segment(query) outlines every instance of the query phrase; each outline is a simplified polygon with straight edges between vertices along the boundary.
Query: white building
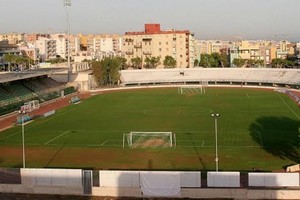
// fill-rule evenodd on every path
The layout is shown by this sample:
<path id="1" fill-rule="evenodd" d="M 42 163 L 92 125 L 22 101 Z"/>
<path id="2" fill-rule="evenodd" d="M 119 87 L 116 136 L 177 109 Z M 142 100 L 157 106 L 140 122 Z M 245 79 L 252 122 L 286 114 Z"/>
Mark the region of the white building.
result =
<path id="1" fill-rule="evenodd" d="M 44 38 L 40 38 L 36 41 L 35 45 L 39 50 L 40 58 L 43 60 L 51 58 L 55 58 L 56 56 L 56 41 L 52 39 Z"/>

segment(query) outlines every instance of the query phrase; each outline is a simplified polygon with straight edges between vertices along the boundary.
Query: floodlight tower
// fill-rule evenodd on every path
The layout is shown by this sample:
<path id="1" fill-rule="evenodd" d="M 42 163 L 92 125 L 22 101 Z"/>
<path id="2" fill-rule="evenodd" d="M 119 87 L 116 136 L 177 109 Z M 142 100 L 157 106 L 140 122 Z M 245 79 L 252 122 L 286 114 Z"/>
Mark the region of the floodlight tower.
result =
<path id="1" fill-rule="evenodd" d="M 21 121 L 22 131 L 21 130 L 22 134 L 22 156 L 23 164 L 23 168 L 26 168 L 25 153 L 25 136 L 24 121 L 24 117 L 26 113 L 26 111 L 19 111 L 19 113 L 21 117 Z"/>
<path id="2" fill-rule="evenodd" d="M 218 134 L 217 136 L 218 131 L 217 122 L 217 118 L 221 116 L 220 115 L 219 113 L 213 113 L 210 115 L 214 118 L 215 134 L 215 144 L 216 142 L 215 146 L 216 144 L 215 149 L 215 156 L 216 168 L 217 173 L 218 171 L 218 158 L 219 160 L 218 155 Z"/>
<path id="3" fill-rule="evenodd" d="M 71 7 L 71 0 L 64 0 L 64 6 L 66 7 L 67 17 L 67 43 L 68 47 L 67 51 L 68 57 L 67 56 L 68 68 L 68 82 L 70 81 L 71 77 L 71 70 L 72 72 L 70 61 L 70 28 L 69 11 L 69 7 Z"/>

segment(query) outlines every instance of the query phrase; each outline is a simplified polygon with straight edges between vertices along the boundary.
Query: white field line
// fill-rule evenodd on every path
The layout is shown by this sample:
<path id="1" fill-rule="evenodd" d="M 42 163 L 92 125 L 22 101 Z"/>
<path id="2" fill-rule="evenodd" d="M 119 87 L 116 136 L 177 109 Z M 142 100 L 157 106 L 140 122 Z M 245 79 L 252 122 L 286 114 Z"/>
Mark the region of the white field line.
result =
<path id="1" fill-rule="evenodd" d="M 66 134 L 70 132 L 69 130 L 61 134 L 50 140 L 43 144 L 46 145 L 58 138 L 61 137 Z"/>
<path id="2" fill-rule="evenodd" d="M 204 145 L 204 141 L 203 139 L 202 146 L 203 148 Z"/>
<path id="3" fill-rule="evenodd" d="M 110 140 L 107 140 L 101 144 L 101 146 L 105 146 L 103 145 L 109 141 Z"/>
<path id="4" fill-rule="evenodd" d="M 249 99 L 250 98 L 247 92 L 247 98 Z"/>
<path id="5" fill-rule="evenodd" d="M 282 98 L 279 94 L 278 96 L 284 103 L 293 114 L 299 119 L 300 119 L 300 117 L 296 114 L 298 113 L 294 113 L 296 112 L 288 105 L 284 99 L 282 99 Z"/>

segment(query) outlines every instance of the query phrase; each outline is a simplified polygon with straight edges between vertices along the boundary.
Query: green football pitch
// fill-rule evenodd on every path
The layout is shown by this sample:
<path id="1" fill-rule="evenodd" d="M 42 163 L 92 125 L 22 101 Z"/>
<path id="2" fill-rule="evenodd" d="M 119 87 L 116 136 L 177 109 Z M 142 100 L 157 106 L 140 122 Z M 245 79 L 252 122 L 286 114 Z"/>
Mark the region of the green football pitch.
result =
<path id="1" fill-rule="evenodd" d="M 179 170 L 215 170 L 215 133 L 214 120 L 211 116 L 212 112 L 221 114 L 217 121 L 218 129 L 218 136 L 219 170 L 252 170 L 252 168 L 260 168 L 267 171 L 280 170 L 288 165 L 300 162 L 300 109 L 288 96 L 271 90 L 266 90 L 239 88 L 206 88 L 206 94 L 201 94 L 191 91 L 182 95 L 178 94 L 177 88 L 160 88 L 154 89 L 127 90 L 96 95 L 79 103 L 57 110 L 55 114 L 49 117 L 36 119 L 25 125 L 26 167 L 60 167 L 106 169 L 146 169 Z M 168 148 L 131 148 L 126 145 L 123 149 L 123 134 L 131 131 L 150 132 L 173 132 L 176 136 L 176 147 Z M 21 126 L 17 126 L 0 133 L 0 167 L 22 167 L 22 147 Z"/>

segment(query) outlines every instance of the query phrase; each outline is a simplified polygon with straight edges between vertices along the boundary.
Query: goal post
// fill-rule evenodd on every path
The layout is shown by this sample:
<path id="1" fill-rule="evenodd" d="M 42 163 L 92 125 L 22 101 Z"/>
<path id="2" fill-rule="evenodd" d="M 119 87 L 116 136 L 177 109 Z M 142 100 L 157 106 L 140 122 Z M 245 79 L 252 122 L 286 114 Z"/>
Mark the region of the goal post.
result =
<path id="1" fill-rule="evenodd" d="M 38 100 L 33 100 L 31 101 L 25 102 L 23 106 L 21 106 L 20 111 L 31 112 L 34 110 L 36 110 L 40 108 L 40 105 Z"/>
<path id="2" fill-rule="evenodd" d="M 180 86 L 178 89 L 178 93 L 182 95 L 185 94 L 203 94 L 203 86 L 201 85 L 183 85 L 185 86 Z"/>
<path id="3" fill-rule="evenodd" d="M 205 94 L 206 92 L 206 88 L 208 85 L 208 81 L 201 81 L 199 84 L 195 85 L 182 85 L 178 87 L 178 93 L 182 95 L 183 94 Z"/>
<path id="4" fill-rule="evenodd" d="M 130 147 L 133 148 L 170 148 L 176 146 L 176 140 L 174 140 L 174 134 L 171 132 L 129 132 L 131 133 L 123 134 L 123 148 L 125 148 L 126 144 Z"/>

